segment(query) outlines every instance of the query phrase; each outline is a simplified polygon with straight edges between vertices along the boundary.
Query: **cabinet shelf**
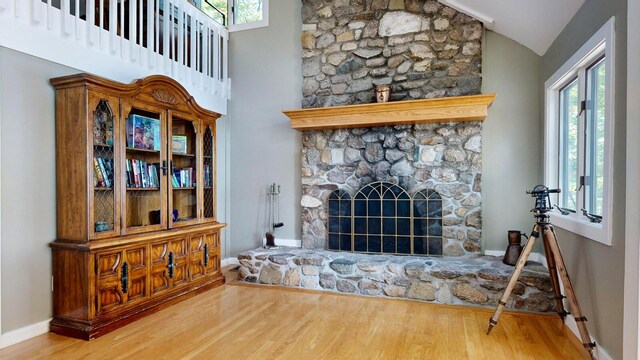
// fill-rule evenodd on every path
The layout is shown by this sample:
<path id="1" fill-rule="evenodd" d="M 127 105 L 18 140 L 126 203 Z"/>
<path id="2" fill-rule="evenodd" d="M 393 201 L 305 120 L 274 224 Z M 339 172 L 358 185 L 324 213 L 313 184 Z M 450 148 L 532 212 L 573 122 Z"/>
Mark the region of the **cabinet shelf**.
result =
<path id="1" fill-rule="evenodd" d="M 156 191 L 160 190 L 160 189 L 156 187 L 154 188 L 127 188 L 127 191 Z"/>
<path id="2" fill-rule="evenodd" d="M 94 148 L 111 149 L 113 149 L 113 145 L 97 143 L 94 143 Z"/>
<path id="3" fill-rule="evenodd" d="M 161 152 L 158 150 L 154 150 L 135 148 L 128 147 L 126 148 L 127 152 L 138 153 L 147 153 L 158 154 Z"/>
<path id="4" fill-rule="evenodd" d="M 184 157 L 195 158 L 195 154 L 191 154 L 177 153 L 173 152 L 172 155 L 174 157 Z"/>
<path id="5" fill-rule="evenodd" d="M 94 187 L 94 190 L 97 191 L 113 191 L 113 188 L 109 187 Z"/>
<path id="6" fill-rule="evenodd" d="M 197 188 L 195 187 L 174 187 L 171 189 L 176 190 L 194 190 Z"/>

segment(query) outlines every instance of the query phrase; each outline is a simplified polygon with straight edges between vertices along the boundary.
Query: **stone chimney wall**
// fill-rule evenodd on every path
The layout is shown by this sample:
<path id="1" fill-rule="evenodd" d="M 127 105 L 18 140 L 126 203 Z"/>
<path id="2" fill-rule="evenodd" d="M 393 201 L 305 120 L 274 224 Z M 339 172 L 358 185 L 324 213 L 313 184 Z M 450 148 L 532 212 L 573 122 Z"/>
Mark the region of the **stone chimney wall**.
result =
<path id="1" fill-rule="evenodd" d="M 392 101 L 479 94 L 481 89 L 481 42 L 483 27 L 479 21 L 435 1 L 413 0 L 303 0 L 302 14 L 303 108 L 323 107 L 375 102 L 374 88 L 378 85 L 390 85 Z M 339 188 L 353 194 L 363 186 L 373 181 L 387 181 L 398 184 L 411 192 L 425 188 L 437 191 L 443 197 L 443 244 L 445 256 L 465 256 L 479 253 L 482 224 L 481 205 L 481 140 L 482 122 L 454 123 L 407 125 L 375 128 L 304 131 L 301 165 L 302 183 L 302 247 L 309 249 L 326 249 L 327 226 L 326 199 L 332 191 Z"/>
<path id="2" fill-rule="evenodd" d="M 301 37 L 303 64 L 303 107 L 321 107 L 375 102 L 374 89 L 377 85 L 391 85 L 391 101 L 479 94 L 481 86 L 481 49 L 482 23 L 435 1 L 405 0 L 303 0 L 302 14 L 303 30 Z"/>

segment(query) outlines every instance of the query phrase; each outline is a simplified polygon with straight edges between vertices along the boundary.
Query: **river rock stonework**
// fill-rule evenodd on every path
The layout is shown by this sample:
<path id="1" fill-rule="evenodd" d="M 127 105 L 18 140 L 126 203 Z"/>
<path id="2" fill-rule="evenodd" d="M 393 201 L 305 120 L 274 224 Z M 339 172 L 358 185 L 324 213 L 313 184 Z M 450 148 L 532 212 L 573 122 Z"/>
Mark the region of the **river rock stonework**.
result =
<path id="1" fill-rule="evenodd" d="M 503 264 L 500 257 L 484 256 L 473 256 L 465 258 L 434 258 L 410 256 L 398 256 L 343 253 L 321 250 L 312 251 L 293 248 L 270 250 L 260 249 L 244 252 L 237 256 L 240 260 L 239 279 L 245 282 L 303 288 L 378 297 L 401 298 L 443 304 L 475 305 L 494 308 L 501 297 L 514 267 Z M 507 308 L 539 312 L 554 311 L 554 295 L 547 269 L 538 263 L 528 262 L 523 270 L 507 304 Z"/>
<path id="2" fill-rule="evenodd" d="M 400 185 L 411 194 L 422 189 L 432 189 L 438 192 L 443 200 L 443 255 L 456 257 L 479 253 L 482 224 L 481 205 L 481 123 L 477 122 L 408 125 L 388 127 L 347 129 L 316 131 L 305 131 L 302 135 L 302 240 L 304 249 L 325 249 L 327 232 L 327 198 L 334 189 L 341 189 L 353 195 L 363 186 L 375 181 L 387 181 Z"/>
<path id="3" fill-rule="evenodd" d="M 390 101 L 479 94 L 481 86 L 481 40 L 483 28 L 481 22 L 435 1 L 410 0 L 302 0 L 302 31 L 301 38 L 303 65 L 303 107 L 319 107 L 376 102 L 373 90 L 377 85 L 389 85 L 391 89 Z"/>

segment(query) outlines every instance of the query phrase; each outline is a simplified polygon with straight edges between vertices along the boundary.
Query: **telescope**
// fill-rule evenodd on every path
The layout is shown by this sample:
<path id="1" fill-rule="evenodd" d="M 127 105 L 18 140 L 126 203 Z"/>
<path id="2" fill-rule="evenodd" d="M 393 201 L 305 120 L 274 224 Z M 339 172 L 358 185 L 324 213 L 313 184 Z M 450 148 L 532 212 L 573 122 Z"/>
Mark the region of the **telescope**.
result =
<path id="1" fill-rule="evenodd" d="M 526 194 L 529 194 L 536 199 L 535 207 L 531 211 L 535 213 L 539 213 L 543 214 L 553 209 L 549 196 L 549 194 L 559 193 L 562 191 L 559 189 L 550 189 L 543 185 L 536 185 L 532 190 L 526 191 Z"/>

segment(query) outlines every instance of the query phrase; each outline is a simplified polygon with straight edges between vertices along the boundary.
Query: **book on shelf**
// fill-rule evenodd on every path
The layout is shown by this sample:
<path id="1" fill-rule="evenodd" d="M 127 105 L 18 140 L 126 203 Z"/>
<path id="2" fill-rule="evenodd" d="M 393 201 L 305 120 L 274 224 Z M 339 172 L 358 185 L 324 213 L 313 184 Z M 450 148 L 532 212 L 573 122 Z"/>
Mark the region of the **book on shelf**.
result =
<path id="1" fill-rule="evenodd" d="M 159 151 L 160 149 L 160 120 L 139 115 L 131 114 L 126 122 L 127 142 L 127 147 L 134 148 Z"/>
<path id="2" fill-rule="evenodd" d="M 175 188 L 187 188 L 196 186 L 196 173 L 195 168 L 192 167 L 188 168 L 177 168 L 173 170 L 172 177 L 172 186 Z"/>
<path id="3" fill-rule="evenodd" d="M 159 163 L 150 164 L 145 161 L 134 159 L 126 159 L 126 178 L 127 188 L 159 188 L 159 174 L 158 176 Z"/>
<path id="4" fill-rule="evenodd" d="M 99 158 L 94 158 L 94 186 L 96 187 L 113 188 L 113 159 L 107 158 L 101 158 L 97 157 Z"/>

